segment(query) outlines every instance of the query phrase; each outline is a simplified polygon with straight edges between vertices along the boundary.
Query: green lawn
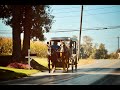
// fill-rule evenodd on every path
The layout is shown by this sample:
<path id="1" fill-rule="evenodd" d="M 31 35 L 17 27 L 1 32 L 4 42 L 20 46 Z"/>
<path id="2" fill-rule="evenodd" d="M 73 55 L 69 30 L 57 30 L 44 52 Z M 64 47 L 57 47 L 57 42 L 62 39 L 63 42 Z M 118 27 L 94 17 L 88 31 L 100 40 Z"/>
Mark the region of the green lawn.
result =
<path id="1" fill-rule="evenodd" d="M 34 69 L 30 70 L 20 69 L 11 68 L 7 67 L 4 67 L 0 66 L 0 69 L 8 70 L 13 71 L 17 73 L 23 73 L 27 75 L 30 75 L 35 73 L 39 71 Z"/>
<path id="2" fill-rule="evenodd" d="M 0 81 L 9 80 L 15 79 L 23 77 L 26 77 L 32 74 L 39 72 L 38 70 L 33 70 L 35 69 L 31 70 L 18 69 L 5 67 L 0 66 Z"/>

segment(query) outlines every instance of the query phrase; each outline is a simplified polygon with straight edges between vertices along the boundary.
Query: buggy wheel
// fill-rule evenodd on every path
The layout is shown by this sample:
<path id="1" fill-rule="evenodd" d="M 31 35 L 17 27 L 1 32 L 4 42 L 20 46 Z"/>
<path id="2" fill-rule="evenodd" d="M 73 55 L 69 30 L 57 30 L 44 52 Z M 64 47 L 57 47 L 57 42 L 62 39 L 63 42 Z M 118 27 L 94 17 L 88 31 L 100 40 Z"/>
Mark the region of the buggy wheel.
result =
<path id="1" fill-rule="evenodd" d="M 75 71 L 77 71 L 77 58 L 75 58 Z"/>
<path id="2" fill-rule="evenodd" d="M 72 58 L 72 65 L 71 63 L 72 68 L 72 72 L 73 72 L 74 60 Z"/>
<path id="3" fill-rule="evenodd" d="M 77 71 L 77 64 L 75 64 L 75 71 Z"/>

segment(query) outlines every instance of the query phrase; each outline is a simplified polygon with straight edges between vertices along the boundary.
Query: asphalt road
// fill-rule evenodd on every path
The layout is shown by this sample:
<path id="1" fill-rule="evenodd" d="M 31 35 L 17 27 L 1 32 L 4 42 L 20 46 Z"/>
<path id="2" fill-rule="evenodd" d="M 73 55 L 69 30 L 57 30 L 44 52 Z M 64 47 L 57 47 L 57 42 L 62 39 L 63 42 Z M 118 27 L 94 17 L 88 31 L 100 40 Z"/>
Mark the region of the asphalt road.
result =
<path id="1" fill-rule="evenodd" d="M 69 68 L 69 72 L 67 73 L 62 73 L 62 71 L 57 69 L 55 73 L 48 73 L 48 71 L 46 72 L 35 74 L 30 77 L 27 77 L 22 79 L 7 81 L 1 82 L 0 84 L 11 85 L 120 85 L 120 60 L 96 60 L 96 62 L 92 64 L 87 65 L 79 66 L 77 72 L 75 70 L 72 74 L 71 68 Z"/>

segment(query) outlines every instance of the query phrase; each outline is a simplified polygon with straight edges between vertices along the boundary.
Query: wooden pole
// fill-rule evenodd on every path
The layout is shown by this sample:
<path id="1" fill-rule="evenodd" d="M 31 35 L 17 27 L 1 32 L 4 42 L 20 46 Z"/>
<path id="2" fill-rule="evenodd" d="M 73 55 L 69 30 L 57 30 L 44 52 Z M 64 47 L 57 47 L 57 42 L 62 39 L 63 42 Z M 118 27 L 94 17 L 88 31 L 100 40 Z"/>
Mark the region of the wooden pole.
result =
<path id="1" fill-rule="evenodd" d="M 80 53 L 80 49 L 81 37 L 82 26 L 82 22 L 83 10 L 83 5 L 82 5 L 81 9 L 81 13 L 80 26 L 80 30 L 79 35 L 78 48 L 78 54 L 77 57 L 78 55 L 77 59 L 79 62 Z"/>

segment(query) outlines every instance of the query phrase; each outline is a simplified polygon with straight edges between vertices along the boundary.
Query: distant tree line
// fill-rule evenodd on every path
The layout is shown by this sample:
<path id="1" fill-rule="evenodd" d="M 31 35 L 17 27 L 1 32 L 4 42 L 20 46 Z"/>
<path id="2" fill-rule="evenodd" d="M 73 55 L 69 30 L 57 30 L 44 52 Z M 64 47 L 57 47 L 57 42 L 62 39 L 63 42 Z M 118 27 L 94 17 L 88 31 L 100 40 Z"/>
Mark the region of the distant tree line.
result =
<path id="1" fill-rule="evenodd" d="M 117 59 L 118 57 L 118 50 L 112 53 L 108 54 L 108 50 L 105 48 L 105 44 L 102 43 L 98 44 L 97 43 L 95 44 L 94 45 L 92 41 L 94 40 L 89 36 L 83 36 L 83 42 L 80 47 L 80 58 L 83 59 L 91 58 L 94 59 Z M 78 38 L 74 36 L 73 36 L 73 38 Z"/>

